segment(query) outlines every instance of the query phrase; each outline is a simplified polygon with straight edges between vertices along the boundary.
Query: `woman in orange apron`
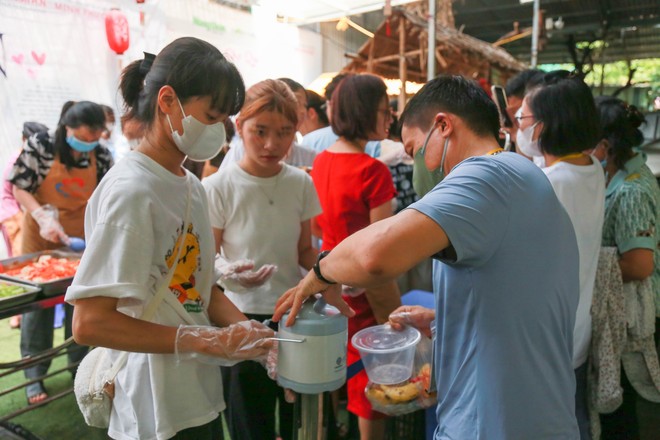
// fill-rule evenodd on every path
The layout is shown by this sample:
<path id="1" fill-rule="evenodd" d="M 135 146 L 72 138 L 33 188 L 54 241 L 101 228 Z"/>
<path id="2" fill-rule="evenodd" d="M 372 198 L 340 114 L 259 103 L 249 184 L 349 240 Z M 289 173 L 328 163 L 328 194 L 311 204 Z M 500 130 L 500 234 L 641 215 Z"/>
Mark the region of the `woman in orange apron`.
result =
<path id="1" fill-rule="evenodd" d="M 70 237 L 84 237 L 84 216 L 87 202 L 98 183 L 113 163 L 110 152 L 97 143 L 105 127 L 105 115 L 100 105 L 91 102 L 83 101 L 78 103 L 69 102 L 64 105 L 58 126 L 53 136 L 43 131 L 29 140 L 16 162 L 8 179 L 14 186 L 14 196 L 25 212 L 22 225 L 23 237 L 21 252 L 25 254 L 60 248 L 67 244 Z M 21 355 L 25 357 L 35 355 L 53 347 L 53 333 L 54 309 L 48 308 L 24 314 L 21 326 Z M 35 404 L 45 400 L 48 396 L 41 380 L 26 387 L 28 403 Z M 27 379 L 36 379 L 46 374 L 51 363 L 47 361 L 24 370 Z M 73 344 L 68 353 L 70 363 L 78 361 L 85 355 L 87 349 Z M 66 305 L 65 338 L 71 337 L 72 308 Z"/>

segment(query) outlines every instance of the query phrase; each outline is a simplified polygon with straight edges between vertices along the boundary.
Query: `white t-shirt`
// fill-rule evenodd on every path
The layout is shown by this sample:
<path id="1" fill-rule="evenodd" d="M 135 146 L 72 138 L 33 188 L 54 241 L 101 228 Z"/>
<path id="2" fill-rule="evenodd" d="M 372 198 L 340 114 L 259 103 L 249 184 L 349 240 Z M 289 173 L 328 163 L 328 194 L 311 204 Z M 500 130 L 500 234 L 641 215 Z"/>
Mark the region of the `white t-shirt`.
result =
<path id="1" fill-rule="evenodd" d="M 175 244 L 181 235 L 186 211 L 188 183 L 191 187 L 190 225 L 185 236 L 185 247 L 169 287 L 195 321 L 202 325 L 209 325 L 207 310 L 214 279 L 214 250 L 212 233 L 207 214 L 208 208 L 203 188 L 196 177 L 188 172 L 185 177 L 174 175 L 146 156 L 137 152 L 130 152 L 109 171 L 90 198 L 85 217 L 86 249 L 72 285 L 67 291 L 66 300 L 71 302 L 77 299 L 100 296 L 119 298 L 118 311 L 137 318 L 152 298 L 174 257 Z M 219 367 L 192 361 L 175 362 L 174 354 L 130 353 L 126 364 L 116 378 L 114 403 L 108 434 L 114 439 L 167 439 L 181 430 L 211 422 L 225 408 Z M 163 301 L 152 321 L 176 327 L 185 320 L 170 306 Z"/>
<path id="2" fill-rule="evenodd" d="M 313 182 L 306 172 L 285 164 L 278 175 L 268 178 L 255 177 L 244 171 L 237 163 L 232 163 L 223 171 L 207 177 L 202 183 L 207 193 L 212 228 L 223 229 L 222 257 L 230 261 L 253 259 L 257 269 L 265 264 L 277 264 L 277 271 L 266 284 L 244 293 L 235 293 L 226 289 L 225 293 L 242 312 L 254 314 L 272 314 L 277 300 L 284 292 L 298 283 L 301 277 L 298 261 L 298 244 L 301 233 L 301 223 L 319 214 L 321 209 Z"/>
<path id="3" fill-rule="evenodd" d="M 553 187 L 558 198 L 566 210 L 573 224 L 578 244 L 580 269 L 580 296 L 575 321 L 573 352 L 573 366 L 578 369 L 587 359 L 591 335 L 591 316 L 590 311 L 593 295 L 593 291 L 601 244 L 604 215 L 605 185 L 603 168 L 598 161 L 592 157 L 593 164 L 586 166 L 580 166 L 561 161 L 543 169 Z"/>
<path id="4" fill-rule="evenodd" d="M 317 154 L 316 151 L 299 144 L 294 141 L 291 145 L 290 149 L 287 155 L 284 159 L 284 162 L 295 167 L 312 167 L 315 158 Z M 219 170 L 223 170 L 231 164 L 235 162 L 239 162 L 245 154 L 244 146 L 241 138 L 237 136 L 232 141 L 229 150 L 220 165 Z"/>

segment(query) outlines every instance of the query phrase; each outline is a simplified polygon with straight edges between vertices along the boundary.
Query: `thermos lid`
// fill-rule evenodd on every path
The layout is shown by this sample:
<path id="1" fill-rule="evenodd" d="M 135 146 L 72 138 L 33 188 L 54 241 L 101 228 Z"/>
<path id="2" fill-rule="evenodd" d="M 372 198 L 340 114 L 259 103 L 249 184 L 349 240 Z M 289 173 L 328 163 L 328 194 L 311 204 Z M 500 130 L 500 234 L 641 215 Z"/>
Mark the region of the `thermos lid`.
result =
<path id="1" fill-rule="evenodd" d="M 285 314 L 280 321 L 280 328 L 286 328 L 287 332 L 301 335 L 316 336 L 322 336 L 335 334 L 347 330 L 347 326 L 348 322 L 346 317 L 342 315 L 336 307 L 327 304 L 322 297 L 315 300 L 313 298 L 304 302 L 297 316 L 294 325 L 290 327 L 284 326 L 289 314 Z"/>

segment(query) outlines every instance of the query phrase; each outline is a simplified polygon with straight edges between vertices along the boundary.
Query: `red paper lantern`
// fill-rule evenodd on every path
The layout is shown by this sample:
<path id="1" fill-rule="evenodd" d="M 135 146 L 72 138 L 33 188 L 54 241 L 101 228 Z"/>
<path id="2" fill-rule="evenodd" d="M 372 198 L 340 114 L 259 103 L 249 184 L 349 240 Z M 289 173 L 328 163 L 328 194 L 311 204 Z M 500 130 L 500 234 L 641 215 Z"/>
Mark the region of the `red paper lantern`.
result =
<path id="1" fill-rule="evenodd" d="M 119 9 L 112 9 L 106 14 L 105 19 L 106 36 L 109 46 L 116 54 L 121 55 L 129 48 L 129 28 L 126 16 Z"/>

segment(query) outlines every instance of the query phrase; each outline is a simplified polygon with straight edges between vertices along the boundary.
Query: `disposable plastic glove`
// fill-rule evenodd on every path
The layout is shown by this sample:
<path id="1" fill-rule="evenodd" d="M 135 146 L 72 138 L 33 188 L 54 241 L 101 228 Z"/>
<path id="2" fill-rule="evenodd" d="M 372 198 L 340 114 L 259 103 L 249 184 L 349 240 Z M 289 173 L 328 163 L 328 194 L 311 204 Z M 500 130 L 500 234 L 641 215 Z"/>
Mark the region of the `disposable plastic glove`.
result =
<path id="1" fill-rule="evenodd" d="M 49 204 L 45 204 L 36 209 L 31 212 L 31 215 L 35 220 L 39 226 L 40 230 L 40 236 L 46 240 L 56 243 L 61 242 L 68 245 L 70 240 L 58 220 L 59 216 L 57 208 Z"/>
<path id="2" fill-rule="evenodd" d="M 273 341 L 273 345 L 268 352 L 266 358 L 260 363 L 263 365 L 267 372 L 268 377 L 273 380 L 277 380 L 277 370 L 278 356 L 279 344 L 277 341 Z"/>
<path id="3" fill-rule="evenodd" d="M 177 331 L 175 346 L 175 356 L 177 361 L 195 359 L 204 363 L 225 366 L 231 366 L 241 361 L 248 360 L 264 361 L 274 342 L 265 338 L 274 337 L 274 331 L 258 321 L 252 320 L 238 322 L 226 327 L 180 325 Z"/>
<path id="4" fill-rule="evenodd" d="M 264 285 L 277 270 L 277 266 L 269 264 L 264 265 L 254 272 L 254 261 L 246 259 L 230 262 L 226 260 L 222 257 L 218 256 L 215 261 L 215 267 L 219 277 L 218 281 L 227 289 L 233 292 L 240 293 L 244 293 L 250 289 Z"/>
<path id="5" fill-rule="evenodd" d="M 403 326 L 408 325 L 416 328 L 429 337 L 431 336 L 431 324 L 435 318 L 435 311 L 421 306 L 401 306 L 392 312 L 389 316 L 389 324 L 395 329 L 399 330 L 403 328 Z"/>

